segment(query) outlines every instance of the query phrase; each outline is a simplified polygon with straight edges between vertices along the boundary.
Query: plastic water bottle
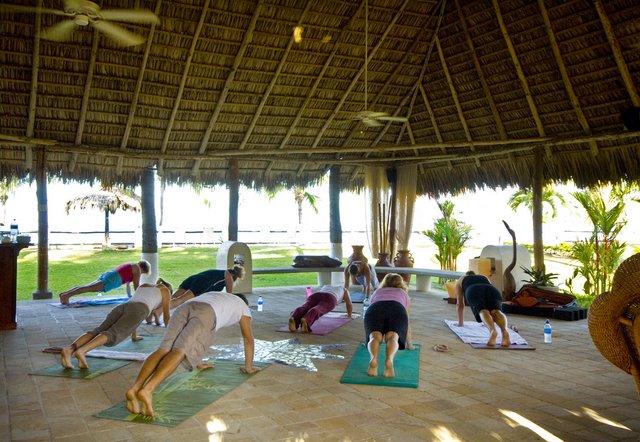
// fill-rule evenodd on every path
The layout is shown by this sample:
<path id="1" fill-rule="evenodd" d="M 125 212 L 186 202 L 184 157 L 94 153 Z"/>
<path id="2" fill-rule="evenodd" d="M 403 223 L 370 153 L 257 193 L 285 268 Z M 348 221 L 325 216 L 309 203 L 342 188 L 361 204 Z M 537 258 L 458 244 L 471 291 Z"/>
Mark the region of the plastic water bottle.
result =
<path id="1" fill-rule="evenodd" d="M 12 242 L 16 242 L 19 231 L 18 228 L 18 224 L 17 222 L 14 218 L 10 225 L 10 237 Z"/>
<path id="2" fill-rule="evenodd" d="M 365 297 L 363 301 L 363 314 L 366 313 L 367 309 L 369 308 L 370 302 L 368 297 Z"/>
<path id="3" fill-rule="evenodd" d="M 263 306 L 264 302 L 262 296 L 260 296 L 258 297 L 257 306 L 257 311 L 261 312 L 262 310 L 263 312 Z"/>
<path id="4" fill-rule="evenodd" d="M 306 287 L 306 298 L 309 298 L 310 295 L 311 297 L 312 291 L 311 287 Z"/>
<path id="5" fill-rule="evenodd" d="M 551 343 L 552 341 L 552 328 L 549 320 L 546 320 L 544 327 L 544 343 Z"/>

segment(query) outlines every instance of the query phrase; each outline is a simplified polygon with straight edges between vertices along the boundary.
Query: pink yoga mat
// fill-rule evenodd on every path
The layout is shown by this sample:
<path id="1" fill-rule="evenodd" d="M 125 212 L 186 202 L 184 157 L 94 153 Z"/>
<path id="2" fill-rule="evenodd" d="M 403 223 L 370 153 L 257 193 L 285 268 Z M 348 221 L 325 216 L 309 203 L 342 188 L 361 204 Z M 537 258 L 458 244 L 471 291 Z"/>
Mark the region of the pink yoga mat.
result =
<path id="1" fill-rule="evenodd" d="M 342 326 L 351 320 L 353 318 L 343 317 L 329 317 L 325 315 L 319 318 L 312 326 L 312 330 L 309 334 L 320 335 L 325 335 Z M 279 332 L 284 332 L 291 333 L 287 325 L 276 330 Z M 299 330 L 295 333 L 300 333 L 300 328 Z"/>

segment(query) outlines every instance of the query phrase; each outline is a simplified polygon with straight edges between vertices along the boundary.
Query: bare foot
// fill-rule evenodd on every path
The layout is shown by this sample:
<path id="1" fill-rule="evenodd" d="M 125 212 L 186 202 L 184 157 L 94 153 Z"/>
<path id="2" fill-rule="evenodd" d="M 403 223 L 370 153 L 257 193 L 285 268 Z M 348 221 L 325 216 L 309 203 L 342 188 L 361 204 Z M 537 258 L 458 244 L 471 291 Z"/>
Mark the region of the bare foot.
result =
<path id="1" fill-rule="evenodd" d="M 132 388 L 126 392 L 126 406 L 128 410 L 132 413 L 138 414 L 142 411 L 141 410 L 140 404 L 136 396 L 136 391 Z"/>
<path id="2" fill-rule="evenodd" d="M 152 322 L 153 315 L 151 312 L 145 319 L 146 324 L 151 324 Z"/>
<path id="3" fill-rule="evenodd" d="M 69 295 L 65 293 L 61 293 L 59 296 L 60 302 L 60 304 L 64 305 L 68 305 L 69 303 L 69 301 L 70 295 Z"/>
<path id="4" fill-rule="evenodd" d="M 301 318 L 301 332 L 305 333 L 309 333 L 310 329 L 309 328 L 306 320 L 303 316 L 303 318 Z"/>
<path id="5" fill-rule="evenodd" d="M 387 378 L 391 378 L 395 377 L 394 365 L 392 360 L 386 360 L 385 362 L 385 366 L 383 374 L 383 377 Z"/>
<path id="6" fill-rule="evenodd" d="M 213 363 L 207 363 L 197 364 L 196 367 L 198 369 L 205 369 L 214 368 L 215 366 L 216 365 L 212 362 Z"/>
<path id="7" fill-rule="evenodd" d="M 297 331 L 297 327 L 296 327 L 294 318 L 292 317 L 290 317 L 288 321 L 288 327 L 290 331 L 291 332 L 295 332 Z"/>
<path id="8" fill-rule="evenodd" d="M 502 333 L 501 346 L 504 347 L 509 347 L 511 343 L 510 338 L 510 337 L 507 331 L 506 331 Z"/>
<path id="9" fill-rule="evenodd" d="M 89 368 L 88 363 L 87 365 L 86 357 L 85 353 L 82 352 L 77 350 L 75 354 L 76 359 L 77 357 L 78 363 L 78 367 L 81 369 L 85 369 Z"/>
<path id="10" fill-rule="evenodd" d="M 148 392 L 141 388 L 136 394 L 137 399 L 141 402 L 142 406 L 141 413 L 146 416 L 154 416 L 154 413 L 152 399 L 152 394 Z"/>
<path id="11" fill-rule="evenodd" d="M 378 375 L 378 363 L 377 358 L 372 358 L 369 363 L 367 374 L 368 376 L 372 376 L 374 377 Z"/>
<path id="12" fill-rule="evenodd" d="M 63 348 L 60 354 L 61 354 L 61 364 L 65 369 L 69 369 L 73 368 L 73 363 L 72 365 L 71 359 L 73 352 L 73 347 L 69 346 Z"/>
<path id="13" fill-rule="evenodd" d="M 495 329 L 490 331 L 490 337 L 486 345 L 492 347 L 496 345 L 496 342 L 498 334 L 496 330 Z"/>

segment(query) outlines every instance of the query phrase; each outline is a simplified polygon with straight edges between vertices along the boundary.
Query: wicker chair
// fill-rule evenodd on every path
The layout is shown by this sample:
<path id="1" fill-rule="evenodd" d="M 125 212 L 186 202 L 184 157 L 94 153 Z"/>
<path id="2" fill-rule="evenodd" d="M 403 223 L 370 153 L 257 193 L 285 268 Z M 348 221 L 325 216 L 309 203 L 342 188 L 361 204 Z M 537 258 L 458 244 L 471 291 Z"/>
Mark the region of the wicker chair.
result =
<path id="1" fill-rule="evenodd" d="M 617 367 L 632 375 L 635 381 L 637 390 L 640 396 L 640 253 L 634 255 L 623 261 L 614 274 L 611 291 L 596 296 L 588 312 L 588 324 L 590 333 L 595 346 L 604 357 Z"/>

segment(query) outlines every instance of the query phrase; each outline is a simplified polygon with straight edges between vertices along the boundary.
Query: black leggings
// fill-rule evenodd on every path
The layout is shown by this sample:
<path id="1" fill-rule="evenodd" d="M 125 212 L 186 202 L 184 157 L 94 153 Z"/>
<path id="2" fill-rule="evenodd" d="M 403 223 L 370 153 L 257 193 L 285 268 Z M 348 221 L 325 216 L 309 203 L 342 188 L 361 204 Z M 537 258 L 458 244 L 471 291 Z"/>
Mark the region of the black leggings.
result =
<path id="1" fill-rule="evenodd" d="M 398 334 L 399 338 L 399 349 L 402 350 L 405 348 L 406 337 L 408 328 L 408 316 L 405 307 L 400 303 L 396 301 L 379 301 L 372 304 L 367 310 L 364 317 L 365 337 L 365 342 L 368 342 L 370 334 L 375 331 L 380 332 L 384 335 L 388 332 L 394 332 Z"/>

